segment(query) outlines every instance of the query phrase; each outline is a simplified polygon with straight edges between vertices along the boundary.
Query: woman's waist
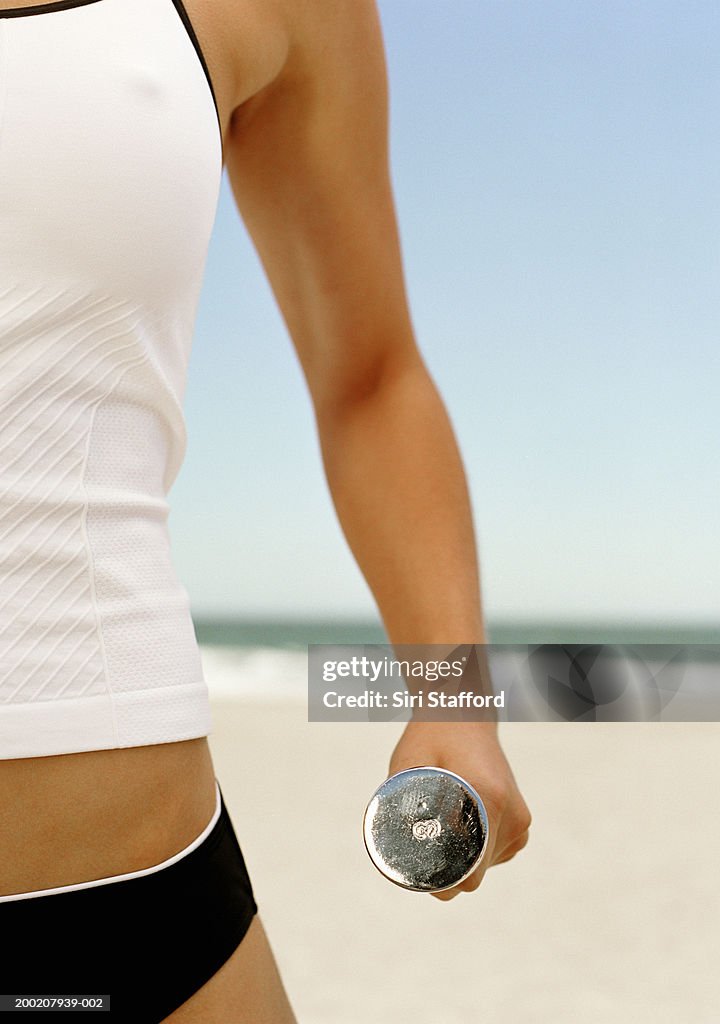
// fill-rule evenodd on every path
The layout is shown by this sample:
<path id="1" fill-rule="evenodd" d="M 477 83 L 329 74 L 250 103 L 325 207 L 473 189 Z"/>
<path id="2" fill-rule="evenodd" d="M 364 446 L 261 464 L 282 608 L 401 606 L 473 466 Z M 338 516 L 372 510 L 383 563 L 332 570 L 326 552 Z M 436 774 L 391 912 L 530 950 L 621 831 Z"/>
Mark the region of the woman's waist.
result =
<path id="1" fill-rule="evenodd" d="M 214 812 L 216 797 L 214 773 L 206 737 L 182 741 L 53 756 L 0 760 L 0 896 L 77 883 L 138 870 L 157 864 L 183 849 L 204 829 Z"/>

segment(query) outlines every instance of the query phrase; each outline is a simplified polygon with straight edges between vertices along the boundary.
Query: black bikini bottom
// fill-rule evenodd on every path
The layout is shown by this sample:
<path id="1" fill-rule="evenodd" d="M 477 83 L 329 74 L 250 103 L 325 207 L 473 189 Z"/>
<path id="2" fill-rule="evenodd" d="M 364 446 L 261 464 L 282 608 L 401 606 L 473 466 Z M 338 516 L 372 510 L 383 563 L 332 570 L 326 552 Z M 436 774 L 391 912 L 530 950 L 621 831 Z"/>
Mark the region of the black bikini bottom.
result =
<path id="1" fill-rule="evenodd" d="M 72 887 L 0 899 L 0 1001 L 4 1007 L 17 1006 L 11 1013 L 0 1012 L 0 1020 L 89 1021 L 112 1024 L 158 1024 L 202 987 L 235 952 L 258 910 L 241 849 L 218 784 L 218 807 L 201 841 L 156 868 Z M 64 1000 L 70 1011 L 58 1009 L 59 1019 L 49 1010 L 35 1009 L 38 1000 Z M 97 1007 L 98 997 L 109 998 L 109 1013 Z"/>

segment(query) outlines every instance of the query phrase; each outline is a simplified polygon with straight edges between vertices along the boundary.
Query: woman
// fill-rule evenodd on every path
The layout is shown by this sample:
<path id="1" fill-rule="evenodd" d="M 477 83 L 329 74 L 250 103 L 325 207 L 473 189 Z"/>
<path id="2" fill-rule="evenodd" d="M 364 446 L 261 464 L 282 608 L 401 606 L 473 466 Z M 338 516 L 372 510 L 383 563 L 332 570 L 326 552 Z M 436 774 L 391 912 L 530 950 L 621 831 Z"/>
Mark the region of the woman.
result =
<path id="1" fill-rule="evenodd" d="M 484 637 L 473 530 L 462 464 L 445 410 L 416 346 L 406 299 L 388 166 L 387 85 L 378 16 L 372 0 L 58 0 L 43 4 L 0 0 L 0 499 L 2 554 L 0 577 L 0 925 L 15 941 L 2 969 L 2 993 L 108 994 L 114 1020 L 286 1024 L 295 1020 L 276 968 L 215 775 L 206 737 L 211 723 L 186 594 L 171 570 L 165 498 L 184 456 L 183 388 L 192 330 L 223 165 L 284 317 L 312 397 L 327 477 L 342 529 L 375 597 L 391 643 L 479 643 Z M 448 767 L 469 779 L 487 799 L 493 842 L 481 869 L 443 899 L 477 887 L 486 868 L 512 857 L 527 841 L 530 816 L 490 723 L 412 723 L 391 755 L 390 771 L 425 763 Z"/>

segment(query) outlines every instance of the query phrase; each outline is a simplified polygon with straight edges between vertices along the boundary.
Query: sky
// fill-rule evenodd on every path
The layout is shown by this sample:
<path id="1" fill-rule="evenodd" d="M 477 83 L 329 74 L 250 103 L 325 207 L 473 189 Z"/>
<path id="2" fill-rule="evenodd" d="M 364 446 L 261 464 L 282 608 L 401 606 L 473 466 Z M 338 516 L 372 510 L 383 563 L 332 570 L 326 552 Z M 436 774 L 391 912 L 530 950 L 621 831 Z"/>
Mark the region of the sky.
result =
<path id="1" fill-rule="evenodd" d="M 391 167 L 407 288 L 418 345 L 448 407 L 467 473 L 479 549 L 484 608 L 490 620 L 717 621 L 720 608 L 720 461 L 718 457 L 720 365 L 720 6 L 713 2 L 678 3 L 605 0 L 379 0 L 389 74 Z M 185 463 L 169 495 L 172 551 L 195 616 L 377 616 L 373 597 L 341 534 L 323 473 L 310 402 L 292 345 L 225 179 L 222 187 L 193 343 L 185 402 L 188 442 Z"/>

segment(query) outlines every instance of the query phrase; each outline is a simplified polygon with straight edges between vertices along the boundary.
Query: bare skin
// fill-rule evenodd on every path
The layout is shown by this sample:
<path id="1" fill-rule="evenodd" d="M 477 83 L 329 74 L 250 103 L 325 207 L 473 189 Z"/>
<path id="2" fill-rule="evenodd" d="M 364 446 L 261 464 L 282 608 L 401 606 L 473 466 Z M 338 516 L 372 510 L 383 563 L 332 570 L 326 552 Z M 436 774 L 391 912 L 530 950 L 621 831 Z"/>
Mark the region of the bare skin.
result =
<path id="1" fill-rule="evenodd" d="M 314 407 L 327 480 L 346 539 L 373 593 L 391 642 L 449 644 L 484 642 L 474 535 L 463 467 L 446 412 L 417 348 L 408 309 L 388 163 L 386 73 L 378 18 L 373 0 L 184 0 L 214 83 L 222 127 L 225 163 L 237 206 L 263 263 L 303 371 Z M 173 855 L 203 830 L 214 810 L 214 770 L 206 740 L 0 762 L 0 896 L 141 869 Z M 526 842 L 531 818 L 499 744 L 494 725 L 410 725 L 392 756 L 391 770 L 428 762 L 459 771 L 487 795 L 491 828 L 496 839 L 482 869 L 443 899 L 477 887 L 487 867 L 511 858 Z M 214 977 L 167 1021 L 176 1024 L 296 1024 L 260 920 L 256 919 L 238 950 Z M 39 0 L 0 0 L 0 8 L 34 6 Z"/>

